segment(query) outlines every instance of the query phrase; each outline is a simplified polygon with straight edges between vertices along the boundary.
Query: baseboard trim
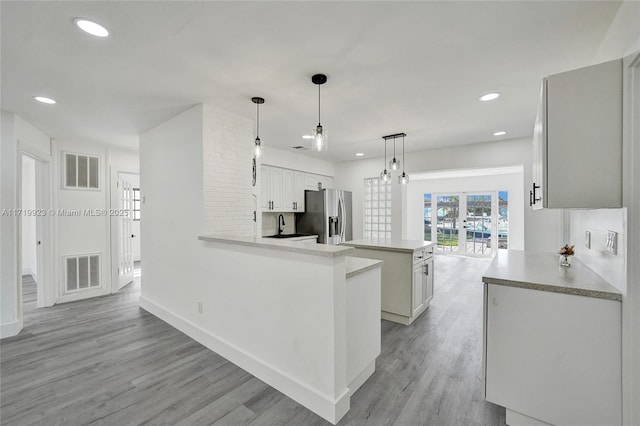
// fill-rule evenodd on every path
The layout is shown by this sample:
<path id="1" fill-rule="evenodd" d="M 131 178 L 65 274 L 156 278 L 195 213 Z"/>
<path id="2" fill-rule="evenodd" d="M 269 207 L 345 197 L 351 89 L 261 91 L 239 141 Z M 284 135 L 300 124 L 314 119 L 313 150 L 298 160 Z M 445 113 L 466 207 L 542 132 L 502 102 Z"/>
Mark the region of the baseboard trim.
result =
<path id="1" fill-rule="evenodd" d="M 31 268 L 23 268 L 22 271 L 22 276 L 29 275 L 37 282 L 37 276 Z"/>
<path id="2" fill-rule="evenodd" d="M 505 423 L 509 426 L 553 426 L 550 424 L 542 421 L 525 415 L 506 408 L 506 416 Z"/>
<path id="3" fill-rule="evenodd" d="M 368 379 L 375 371 L 375 358 L 355 379 L 348 385 L 349 391 L 349 397 L 351 397 Z"/>
<path id="4" fill-rule="evenodd" d="M 168 310 L 162 306 L 141 296 L 139 306 L 143 309 L 164 321 L 228 360 L 286 395 L 333 424 L 337 423 L 348 411 L 350 407 L 350 391 L 347 387 L 334 401 L 331 397 L 319 393 L 308 386 L 274 367 L 224 340 L 217 337 L 199 326 Z"/>
<path id="5" fill-rule="evenodd" d="M 14 336 L 18 334 L 23 329 L 23 325 L 21 320 L 17 320 L 9 323 L 1 324 L 0 327 L 0 338 L 5 338 Z"/>

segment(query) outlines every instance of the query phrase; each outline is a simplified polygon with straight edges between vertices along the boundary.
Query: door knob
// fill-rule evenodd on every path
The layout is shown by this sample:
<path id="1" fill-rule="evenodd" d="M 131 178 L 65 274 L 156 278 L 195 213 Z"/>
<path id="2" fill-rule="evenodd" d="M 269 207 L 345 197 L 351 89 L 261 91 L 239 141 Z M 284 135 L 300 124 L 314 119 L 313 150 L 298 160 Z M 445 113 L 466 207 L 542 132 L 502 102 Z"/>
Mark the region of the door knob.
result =
<path id="1" fill-rule="evenodd" d="M 134 238 L 135 236 L 135 234 L 131 234 L 131 238 Z"/>
<path id="2" fill-rule="evenodd" d="M 41 245 L 41 241 L 37 241 L 37 245 Z"/>

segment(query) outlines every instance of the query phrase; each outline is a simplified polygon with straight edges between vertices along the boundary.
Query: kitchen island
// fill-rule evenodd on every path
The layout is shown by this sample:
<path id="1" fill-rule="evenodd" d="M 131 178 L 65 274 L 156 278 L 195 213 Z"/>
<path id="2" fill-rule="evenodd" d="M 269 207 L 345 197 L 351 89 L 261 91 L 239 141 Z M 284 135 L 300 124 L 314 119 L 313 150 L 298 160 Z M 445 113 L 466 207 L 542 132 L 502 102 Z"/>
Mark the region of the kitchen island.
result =
<path id="1" fill-rule="evenodd" d="M 429 307 L 433 294 L 433 246 L 431 242 L 412 240 L 390 239 L 373 239 L 369 238 L 343 242 L 343 246 L 352 247 L 356 249 L 353 256 L 364 258 L 383 260 L 382 277 L 381 318 L 406 325 L 410 324 Z"/>
<path id="2" fill-rule="evenodd" d="M 222 356 L 334 424 L 349 410 L 351 396 L 375 370 L 375 360 L 380 352 L 380 261 L 348 258 L 354 248 L 293 241 L 282 239 L 210 235 L 198 237 L 200 248 L 189 272 L 198 281 L 197 292 L 167 298 L 163 293 L 142 294 L 141 307 L 159 317 Z"/>
<path id="3" fill-rule="evenodd" d="M 510 426 L 559 424 L 566 425 L 621 425 L 621 391 L 622 383 L 621 360 L 621 293 L 576 259 L 570 267 L 559 267 L 558 254 L 545 254 L 500 250 L 483 277 L 484 287 L 484 364 L 485 400 L 506 407 L 506 421 Z"/>

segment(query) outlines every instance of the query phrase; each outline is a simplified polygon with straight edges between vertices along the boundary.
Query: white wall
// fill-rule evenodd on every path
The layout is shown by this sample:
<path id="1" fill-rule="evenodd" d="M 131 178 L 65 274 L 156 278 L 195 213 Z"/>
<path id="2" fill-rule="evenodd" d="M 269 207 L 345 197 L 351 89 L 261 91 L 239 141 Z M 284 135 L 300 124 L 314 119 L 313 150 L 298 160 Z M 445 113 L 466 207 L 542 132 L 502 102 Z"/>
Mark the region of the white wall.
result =
<path id="1" fill-rule="evenodd" d="M 48 136 L 32 125 L 17 115 L 4 111 L 0 111 L 1 115 L 0 178 L 0 209 L 18 209 L 22 200 L 20 189 L 22 162 L 21 151 L 25 150 L 31 153 L 45 157 L 50 156 L 50 140 Z M 19 267 L 19 255 L 22 243 L 20 233 L 18 216 L 3 215 L 0 221 L 0 337 L 5 337 L 17 334 L 22 326 L 20 302 L 18 287 L 21 271 Z"/>
<path id="2" fill-rule="evenodd" d="M 529 186 L 532 181 L 532 141 L 529 137 L 495 142 L 450 147 L 409 153 L 406 158 L 405 170 L 410 175 L 417 173 L 441 170 L 472 169 L 524 165 L 524 186 L 521 190 L 524 197 L 524 249 L 532 251 L 555 252 L 561 245 L 562 211 L 546 210 L 532 211 L 528 205 L 528 197 Z M 362 238 L 363 204 L 363 179 L 378 176 L 383 166 L 383 157 L 371 159 L 355 160 L 336 164 L 335 187 L 353 192 L 353 203 L 354 239 Z M 397 215 L 392 215 L 394 235 L 403 235 L 397 230 L 410 220 L 405 216 L 398 219 Z M 393 191 L 393 204 L 396 205 L 398 191 Z M 392 182 L 398 182 L 395 174 Z M 415 184 L 410 181 L 409 186 Z"/>
<path id="3" fill-rule="evenodd" d="M 627 228 L 626 224 L 627 208 L 617 209 L 575 210 L 571 211 L 570 222 L 571 229 L 570 242 L 575 245 L 575 256 L 584 263 L 592 270 L 623 293 L 626 293 L 626 248 Z M 606 243 L 607 231 L 613 231 L 618 233 L 617 241 L 618 247 L 616 256 L 606 250 Z M 585 245 L 585 231 L 589 231 L 591 235 L 591 244 L 589 249 Z"/>
<path id="4" fill-rule="evenodd" d="M 17 217 L 1 215 L 0 220 L 0 253 L 1 257 L 0 268 L 0 321 L 1 328 L 0 337 L 16 334 L 22 326 L 18 324 L 17 269 L 17 263 L 16 254 L 18 250 L 18 238 Z M 14 130 L 14 116 L 1 110 L 1 135 L 0 154 L 1 176 L 0 209 L 14 209 L 18 207 L 17 196 L 17 140 Z"/>
<path id="5" fill-rule="evenodd" d="M 302 171 L 310 173 L 333 177 L 335 175 L 336 165 L 331 162 L 314 158 L 285 150 L 269 147 L 264 147 L 263 155 L 260 160 L 261 164 L 274 166 Z"/>
<path id="6" fill-rule="evenodd" d="M 522 172 L 507 174 L 453 178 L 433 179 L 414 181 L 407 187 L 407 239 L 423 240 L 424 232 L 424 193 L 458 192 L 509 191 L 509 249 L 524 250 L 524 231 L 525 227 L 524 218 L 524 200 L 522 189 L 524 184 Z"/>
<path id="7" fill-rule="evenodd" d="M 140 140 L 140 169 L 141 189 L 145 200 L 141 206 L 142 253 L 144 257 L 144 271 L 142 275 L 142 296 L 161 305 L 171 305 L 173 309 L 191 321 L 197 320 L 194 298 L 194 294 L 200 294 L 202 267 L 197 237 L 204 232 L 203 207 L 203 105 L 198 105 L 141 135 Z"/>
<path id="8" fill-rule="evenodd" d="M 37 264 L 36 243 L 37 239 L 36 230 L 36 217 L 33 215 L 22 215 L 22 275 L 31 275 L 37 282 Z M 35 211 L 36 207 L 36 163 L 35 159 L 27 155 L 22 155 L 22 202 L 21 209 L 29 211 Z"/>

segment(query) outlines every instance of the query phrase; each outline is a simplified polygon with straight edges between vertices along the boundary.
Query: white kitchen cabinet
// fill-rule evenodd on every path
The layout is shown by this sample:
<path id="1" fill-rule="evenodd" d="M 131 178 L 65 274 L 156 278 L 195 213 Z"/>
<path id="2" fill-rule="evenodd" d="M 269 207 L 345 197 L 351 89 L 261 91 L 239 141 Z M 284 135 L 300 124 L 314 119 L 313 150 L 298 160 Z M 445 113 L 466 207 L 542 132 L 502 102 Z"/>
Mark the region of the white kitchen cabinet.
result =
<path id="1" fill-rule="evenodd" d="M 282 211 L 289 212 L 304 212 L 304 191 L 305 173 L 288 169 L 282 169 L 282 192 L 283 196 Z"/>
<path id="2" fill-rule="evenodd" d="M 264 211 L 282 211 L 283 201 L 283 171 L 281 168 L 262 165 L 261 168 L 261 206 Z"/>
<path id="3" fill-rule="evenodd" d="M 382 260 L 381 316 L 383 319 L 407 325 L 411 323 L 429 307 L 433 294 L 433 249 L 430 243 L 425 243 L 421 241 L 396 241 L 380 239 L 365 239 L 361 240 L 348 241 L 342 244 L 356 247 L 356 252 L 352 256 L 357 257 Z"/>
<path id="4" fill-rule="evenodd" d="M 621 303 L 617 301 L 497 285 L 486 284 L 485 307 L 485 336 L 486 340 L 485 359 L 485 382 L 486 400 L 507 408 L 507 423 L 514 426 L 521 424 L 537 424 L 534 420 L 556 425 L 621 425 Z M 520 421 L 509 421 L 509 417 L 517 417 Z"/>
<path id="5" fill-rule="evenodd" d="M 622 59 L 549 76 L 543 80 L 540 103 L 533 136 L 533 182 L 530 191 L 530 204 L 534 209 L 543 208 L 614 208 L 622 206 L 622 108 L 623 76 Z"/>
<path id="6" fill-rule="evenodd" d="M 282 206 L 282 211 L 288 212 L 289 211 L 294 211 L 295 204 L 294 203 L 294 170 L 284 169 L 282 171 L 282 197 L 283 201 Z"/>
<path id="7" fill-rule="evenodd" d="M 305 180 L 305 189 L 310 190 L 318 190 L 318 185 L 320 182 L 322 189 L 329 188 L 333 188 L 333 178 L 328 176 L 306 173 Z"/>
<path id="8" fill-rule="evenodd" d="M 412 316 L 415 317 L 417 316 L 428 307 L 433 296 L 433 258 L 431 252 L 417 252 L 414 256 L 412 287 Z"/>
<path id="9" fill-rule="evenodd" d="M 298 171 L 293 171 L 293 212 L 305 212 L 305 198 L 304 194 L 305 188 L 305 173 Z"/>
<path id="10" fill-rule="evenodd" d="M 506 423 L 512 426 L 531 425 L 621 425 L 622 413 L 622 329 L 621 325 L 622 305 L 622 294 L 576 258 L 568 269 L 559 267 L 557 254 L 520 251 L 500 250 L 483 276 L 484 287 L 483 364 L 485 399 L 506 408 Z"/>

